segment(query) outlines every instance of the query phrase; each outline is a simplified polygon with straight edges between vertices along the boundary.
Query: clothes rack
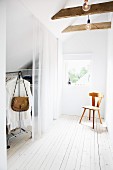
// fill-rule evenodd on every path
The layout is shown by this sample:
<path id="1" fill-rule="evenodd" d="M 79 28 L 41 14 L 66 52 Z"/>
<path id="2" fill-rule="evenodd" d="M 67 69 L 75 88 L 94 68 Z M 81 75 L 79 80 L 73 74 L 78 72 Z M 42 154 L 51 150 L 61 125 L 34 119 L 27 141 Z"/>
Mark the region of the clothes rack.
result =
<path id="1" fill-rule="evenodd" d="M 19 126 L 18 129 L 20 129 L 20 132 L 18 133 L 16 135 L 12 133 L 11 133 L 12 136 L 11 137 L 9 137 L 9 135 L 7 134 L 7 149 L 9 149 L 10 148 L 9 141 L 10 138 L 15 137 L 23 132 L 25 132 L 28 133 L 28 131 L 22 128 L 22 126 L 21 126 L 21 112 L 19 112 Z M 14 77 L 16 77 L 17 76 L 17 79 L 18 79 L 18 96 L 20 96 L 20 91 L 22 90 L 20 89 L 20 79 L 21 79 L 21 77 L 23 78 L 22 71 L 15 71 L 15 72 L 6 72 L 6 75 L 10 74 L 11 75 L 11 74 L 14 74 L 15 76 Z M 32 137 L 32 132 L 29 130 L 31 134 L 31 137 Z M 16 75 L 15 74 L 16 74 Z M 16 90 L 16 89 L 15 89 Z"/>

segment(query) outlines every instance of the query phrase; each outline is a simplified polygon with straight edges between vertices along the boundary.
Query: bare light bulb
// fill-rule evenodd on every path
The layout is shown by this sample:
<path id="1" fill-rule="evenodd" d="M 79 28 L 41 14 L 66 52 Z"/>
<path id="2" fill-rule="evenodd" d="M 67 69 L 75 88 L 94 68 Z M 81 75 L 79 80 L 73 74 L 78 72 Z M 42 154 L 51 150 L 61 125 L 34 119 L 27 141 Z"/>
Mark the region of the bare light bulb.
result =
<path id="1" fill-rule="evenodd" d="M 89 11 L 91 7 L 88 3 L 88 1 L 85 1 L 82 7 L 83 11 Z"/>
<path id="2" fill-rule="evenodd" d="M 91 30 L 91 25 L 89 17 L 88 18 L 86 26 L 86 30 Z"/>
<path id="3" fill-rule="evenodd" d="M 86 24 L 86 30 L 91 30 L 91 24 Z"/>

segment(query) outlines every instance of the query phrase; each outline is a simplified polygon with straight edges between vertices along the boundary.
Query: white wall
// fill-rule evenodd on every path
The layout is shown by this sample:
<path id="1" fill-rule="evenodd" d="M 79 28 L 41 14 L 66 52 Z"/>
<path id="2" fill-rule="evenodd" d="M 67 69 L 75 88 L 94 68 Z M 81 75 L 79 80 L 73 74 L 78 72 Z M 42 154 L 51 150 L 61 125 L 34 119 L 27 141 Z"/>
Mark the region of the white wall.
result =
<path id="1" fill-rule="evenodd" d="M 6 62 L 6 1 L 4 0 L 0 0 L 0 170 L 5 170 L 7 169 L 7 165 L 6 148 L 6 109 L 5 105 L 6 107 L 6 103 L 5 86 L 5 78 Z"/>
<path id="2" fill-rule="evenodd" d="M 92 60 L 92 54 L 65 54 L 67 55 L 63 55 L 64 61 L 64 66 L 63 71 L 64 69 L 63 76 L 63 108 L 62 113 L 68 114 L 71 115 L 80 115 L 81 111 L 81 102 L 82 100 L 82 105 L 87 105 L 89 102 L 88 98 L 88 94 L 90 89 L 90 85 L 89 84 L 87 85 L 75 85 L 77 86 L 72 85 L 68 85 L 65 78 L 65 61 L 73 60 L 71 61 L 78 60 Z"/>
<path id="3" fill-rule="evenodd" d="M 85 31 L 81 32 L 73 33 L 70 38 L 64 41 L 63 46 L 63 53 L 66 54 L 91 54 L 92 56 L 92 83 L 90 87 L 83 87 L 85 86 L 80 87 L 76 86 L 77 87 L 65 87 L 65 84 L 63 87 L 63 104 L 62 113 L 65 114 L 74 114 L 81 115 L 81 108 L 84 104 L 88 104 L 89 99 L 88 92 L 89 90 L 94 91 L 98 91 L 102 92 L 106 97 L 106 72 L 107 52 L 107 31 L 105 30 L 102 30 L 98 31 Z M 104 97 L 102 104 L 102 108 L 101 115 L 104 116 L 105 104 L 105 99 Z M 64 54 L 64 58 L 65 60 L 65 56 Z"/>
<path id="4" fill-rule="evenodd" d="M 108 129 L 112 143 L 113 144 L 113 14 L 112 16 L 112 28 L 110 31 L 109 29 L 108 38 L 108 55 L 107 70 L 107 88 L 106 103 L 106 120 Z"/>

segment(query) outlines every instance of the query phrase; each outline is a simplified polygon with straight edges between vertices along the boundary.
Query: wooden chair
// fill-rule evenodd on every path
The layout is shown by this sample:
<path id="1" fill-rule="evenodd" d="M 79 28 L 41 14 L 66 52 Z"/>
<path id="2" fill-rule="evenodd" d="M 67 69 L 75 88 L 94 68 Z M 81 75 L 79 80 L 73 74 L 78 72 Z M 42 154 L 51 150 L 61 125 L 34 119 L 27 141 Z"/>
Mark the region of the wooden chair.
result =
<path id="1" fill-rule="evenodd" d="M 100 120 L 101 125 L 102 124 L 102 120 L 100 114 L 100 108 L 99 108 L 103 97 L 105 97 L 100 93 L 93 92 L 89 93 L 89 96 L 93 97 L 92 98 L 92 106 L 85 106 L 81 107 L 85 109 L 84 110 L 80 119 L 79 123 L 81 123 L 81 122 L 86 110 L 88 109 L 89 111 L 89 121 L 91 116 L 91 111 L 93 111 L 93 128 L 94 130 L 94 125 L 95 111 L 98 111 L 98 115 Z"/>

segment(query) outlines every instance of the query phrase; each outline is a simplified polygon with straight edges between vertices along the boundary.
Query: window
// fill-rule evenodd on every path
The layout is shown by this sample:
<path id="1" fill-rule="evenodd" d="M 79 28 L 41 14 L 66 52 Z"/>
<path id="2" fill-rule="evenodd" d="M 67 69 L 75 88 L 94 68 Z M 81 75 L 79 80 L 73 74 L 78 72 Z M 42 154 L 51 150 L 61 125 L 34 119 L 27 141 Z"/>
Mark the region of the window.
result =
<path id="1" fill-rule="evenodd" d="M 65 67 L 66 79 L 66 83 L 70 85 L 84 85 L 89 84 L 90 80 L 91 74 L 90 68 L 91 62 L 90 60 L 66 60 L 65 63 Z"/>

